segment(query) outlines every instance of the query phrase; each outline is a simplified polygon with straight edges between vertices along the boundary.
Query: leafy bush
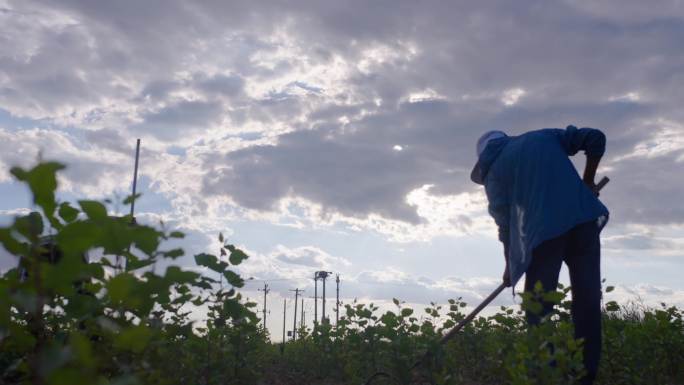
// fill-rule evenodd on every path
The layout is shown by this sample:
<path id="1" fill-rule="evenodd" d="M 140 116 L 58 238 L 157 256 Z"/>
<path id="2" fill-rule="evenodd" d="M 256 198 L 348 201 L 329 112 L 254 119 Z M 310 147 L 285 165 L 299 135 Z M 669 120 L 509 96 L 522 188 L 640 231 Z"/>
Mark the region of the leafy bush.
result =
<path id="1" fill-rule="evenodd" d="M 372 383 L 409 384 L 416 378 L 411 366 L 426 352 L 431 352 L 421 375 L 435 384 L 573 384 L 582 373 L 581 343 L 571 336 L 569 288 L 549 293 L 523 293 L 523 310 L 538 311 L 542 300 L 558 304 L 536 327 L 527 327 L 522 310 L 503 307 L 494 315 L 476 318 L 445 346 L 437 346 L 440 337 L 465 317 L 466 304 L 459 298 L 442 305 L 431 303 L 421 315 L 394 298 L 396 309 L 380 314 L 378 305 L 353 302 L 346 305 L 338 324 L 299 329 L 297 341 L 273 344 L 253 310 L 255 304 L 244 300 L 239 291 L 245 281 L 232 269 L 249 257 L 219 236 L 219 256 L 203 253 L 194 256 L 195 263 L 209 273 L 203 274 L 166 263 L 162 274 L 160 265 L 185 255 L 182 249 L 161 249 L 167 240 L 184 238 L 180 232 L 136 224 L 130 216 L 111 216 L 102 202 L 83 200 L 73 204 L 55 201 L 56 173 L 64 167 L 57 163 L 42 163 L 29 170 L 14 168 L 11 174 L 28 185 L 38 211 L 14 219 L 13 223 L 0 229 L 0 244 L 21 263 L 0 276 L 0 384 L 359 384 L 379 370 L 388 374 Z M 684 326 L 681 309 L 664 305 L 658 309 L 608 302 L 605 307 L 603 356 L 598 384 L 684 384 Z M 189 315 L 198 309 L 206 309 L 206 318 L 199 323 Z"/>
<path id="2" fill-rule="evenodd" d="M 229 285 L 228 289 L 219 288 L 217 279 L 169 265 L 161 275 L 155 267 L 159 261 L 176 259 L 184 254 L 181 249 L 160 250 L 163 241 L 183 237 L 183 233 L 134 224 L 130 216 L 111 216 L 101 202 L 83 200 L 75 207 L 68 203 L 55 201 L 56 173 L 64 167 L 57 163 L 42 163 L 29 170 L 15 168 L 10 171 L 19 180 L 28 184 L 39 212 L 16 218 L 12 224 L 0 229 L 0 242 L 4 248 L 19 259 L 19 265 L 3 274 L 0 280 L 0 374 L 6 383 L 65 384 L 199 383 L 210 384 L 239 383 L 256 377 L 258 368 L 245 363 L 255 351 L 266 347 L 266 334 L 256 326 L 258 319 L 251 309 L 256 304 L 244 302 L 236 289 L 244 285 L 241 277 L 229 268 L 247 259 L 246 253 L 226 243 L 220 250 L 229 263 L 207 253 L 194 256 L 197 264 L 219 274 Z M 188 303 L 210 309 L 205 327 L 194 327 L 187 308 Z M 86 257 L 99 252 L 102 256 L 91 261 Z"/>

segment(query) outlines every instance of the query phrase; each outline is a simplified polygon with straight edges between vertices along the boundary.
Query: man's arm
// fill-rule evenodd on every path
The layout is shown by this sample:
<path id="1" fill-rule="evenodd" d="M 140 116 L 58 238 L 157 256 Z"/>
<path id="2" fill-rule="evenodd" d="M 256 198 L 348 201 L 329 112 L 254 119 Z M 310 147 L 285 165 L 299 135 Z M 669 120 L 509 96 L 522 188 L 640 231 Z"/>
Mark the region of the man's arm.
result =
<path id="1" fill-rule="evenodd" d="M 601 159 L 605 151 L 606 141 L 606 137 L 600 130 L 592 128 L 578 128 L 572 125 L 563 130 L 557 130 L 560 140 L 569 156 L 575 155 L 578 151 L 584 151 L 587 158 L 583 175 L 583 181 L 597 194 L 596 186 L 594 181 L 597 169 Z"/>
<path id="2" fill-rule="evenodd" d="M 584 151 L 588 158 L 601 158 L 605 152 L 606 138 L 604 134 L 600 130 L 592 128 L 580 128 L 570 125 L 564 130 L 556 130 L 560 140 L 568 155 L 571 156 L 575 155 L 578 151 Z"/>
<path id="3" fill-rule="evenodd" d="M 584 182 L 594 193 L 598 195 L 598 193 L 595 182 L 594 182 L 597 169 L 601 159 L 601 157 L 593 157 L 587 156 L 583 177 Z"/>

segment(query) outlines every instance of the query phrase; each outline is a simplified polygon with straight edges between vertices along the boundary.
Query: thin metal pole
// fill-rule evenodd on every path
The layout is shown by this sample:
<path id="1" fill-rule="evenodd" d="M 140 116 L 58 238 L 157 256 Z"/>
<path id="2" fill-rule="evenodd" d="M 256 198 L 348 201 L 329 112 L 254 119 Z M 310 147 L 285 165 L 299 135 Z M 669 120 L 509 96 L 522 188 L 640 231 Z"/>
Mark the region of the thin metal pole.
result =
<path id="1" fill-rule="evenodd" d="M 267 330 L 266 322 L 267 306 L 267 295 L 270 291 L 270 290 L 267 283 L 264 283 L 264 289 L 258 289 L 259 291 L 263 291 L 264 293 L 263 306 L 263 326 L 264 330 Z"/>
<path id="2" fill-rule="evenodd" d="M 281 354 L 284 354 L 284 351 L 286 339 L 286 298 L 284 298 L 283 317 L 283 337 L 281 347 Z"/>
<path id="3" fill-rule="evenodd" d="M 324 325 L 326 321 L 326 317 L 325 313 L 326 309 L 325 302 L 326 304 L 326 282 L 327 274 L 326 274 L 321 278 L 323 278 L 323 282 L 322 301 L 322 319 L 321 321 Z"/>
<path id="4" fill-rule="evenodd" d="M 318 311 L 317 313 L 318 307 L 317 286 L 318 276 L 318 272 L 314 272 L 314 283 L 315 287 L 314 298 L 315 301 L 314 306 L 314 328 L 315 328 L 318 322 Z"/>
<path id="5" fill-rule="evenodd" d="M 136 142 L 136 148 L 134 168 L 134 172 L 132 188 L 131 205 L 130 213 L 132 225 L 137 224 L 134 216 L 135 210 L 135 198 L 137 186 L 137 178 L 139 163 L 139 159 L 140 145 L 141 141 L 139 137 Z M 116 268 L 118 272 L 125 271 L 126 267 L 125 266 L 127 259 L 122 259 L 120 255 L 116 255 Z M 130 246 L 129 249 L 130 252 Z"/>
<path id="6" fill-rule="evenodd" d="M 305 315 L 304 304 L 304 299 L 302 296 L 301 301 L 301 311 L 300 324 L 300 328 L 304 328 L 305 327 L 305 323 L 304 319 Z"/>
<path id="7" fill-rule="evenodd" d="M 137 184 L 138 167 L 139 163 L 139 159 L 140 145 L 141 141 L 138 137 L 136 147 L 135 164 L 134 169 L 134 173 L 132 189 L 132 194 L 131 209 L 130 213 L 132 222 L 135 223 L 134 215 L 135 205 L 135 199 Z"/>
<path id="8" fill-rule="evenodd" d="M 340 281 L 339 274 L 337 274 L 336 277 L 336 327 L 339 322 L 339 303 L 340 305 L 339 298 L 339 285 Z"/>
<path id="9" fill-rule="evenodd" d="M 293 340 L 296 340 L 296 335 L 297 323 L 296 325 L 297 319 L 297 311 L 298 299 L 299 291 L 304 291 L 297 288 L 289 291 L 294 291 L 295 293 L 295 300 L 294 302 L 295 306 L 294 311 L 293 330 Z"/>

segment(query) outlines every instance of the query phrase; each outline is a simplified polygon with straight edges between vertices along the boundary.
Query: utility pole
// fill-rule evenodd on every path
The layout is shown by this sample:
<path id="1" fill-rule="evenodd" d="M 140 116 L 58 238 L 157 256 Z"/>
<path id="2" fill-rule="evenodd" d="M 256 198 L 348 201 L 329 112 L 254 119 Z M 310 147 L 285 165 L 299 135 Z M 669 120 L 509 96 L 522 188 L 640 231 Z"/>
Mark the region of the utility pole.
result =
<path id="1" fill-rule="evenodd" d="M 297 318 L 297 311 L 298 297 L 300 292 L 304 291 L 297 288 L 289 291 L 294 291 L 295 293 L 295 299 L 294 304 L 295 306 L 294 311 L 293 332 L 293 340 L 296 340 L 296 334 L 297 322 L 296 324 Z"/>
<path id="2" fill-rule="evenodd" d="M 304 328 L 305 326 L 305 316 L 304 303 L 304 299 L 302 296 L 301 301 L 301 311 L 300 324 L 300 328 Z"/>
<path id="3" fill-rule="evenodd" d="M 327 272 L 322 272 L 326 274 L 322 276 L 323 281 L 322 304 L 322 323 L 325 324 L 326 320 L 326 314 L 325 316 L 326 306 L 325 307 L 326 299 L 326 280 L 327 276 Z"/>
<path id="4" fill-rule="evenodd" d="M 270 291 L 270 290 L 267 283 L 264 283 L 264 288 L 262 289 L 256 289 L 259 291 L 263 291 L 264 293 L 263 306 L 263 326 L 264 330 L 267 330 L 266 321 L 267 307 L 267 303 L 266 298 L 267 300 L 267 295 Z"/>
<path id="5" fill-rule="evenodd" d="M 284 297 L 283 317 L 283 338 L 281 346 L 281 354 L 284 354 L 284 351 L 286 339 L 286 300 Z"/>
<path id="6" fill-rule="evenodd" d="M 136 225 L 135 215 L 134 217 L 135 211 L 136 192 L 137 184 L 137 177 L 138 173 L 139 161 L 140 148 L 141 140 L 138 138 L 136 142 L 136 147 L 133 179 L 132 186 L 131 204 L 130 211 L 131 221 L 131 225 Z M 126 267 L 126 263 L 127 259 L 122 259 L 120 255 L 116 255 L 116 267 L 118 272 L 125 271 Z"/>
<path id="7" fill-rule="evenodd" d="M 340 303 L 339 298 L 339 285 L 340 281 L 339 274 L 336 274 L 336 327 L 339 322 L 339 307 Z"/>
<path id="8" fill-rule="evenodd" d="M 322 271 L 318 271 L 317 273 L 317 277 L 322 279 L 323 283 L 322 304 L 322 322 L 324 323 L 326 319 L 325 313 L 326 307 L 325 309 L 326 293 L 325 295 L 326 287 L 326 280 L 328 276 L 332 272 Z"/>
<path id="9" fill-rule="evenodd" d="M 318 304 L 317 290 L 318 272 L 314 272 L 314 284 L 315 288 L 314 297 L 315 302 L 314 305 L 314 330 L 316 326 L 318 318 L 317 310 L 318 310 L 317 304 Z"/>
<path id="10" fill-rule="evenodd" d="M 134 175 L 132 187 L 132 194 L 131 207 L 130 214 L 132 223 L 135 224 L 134 210 L 135 208 L 135 197 L 136 193 L 137 181 L 138 167 L 139 159 L 140 145 L 141 141 L 138 137 L 136 144 L 135 164 L 134 167 Z"/>

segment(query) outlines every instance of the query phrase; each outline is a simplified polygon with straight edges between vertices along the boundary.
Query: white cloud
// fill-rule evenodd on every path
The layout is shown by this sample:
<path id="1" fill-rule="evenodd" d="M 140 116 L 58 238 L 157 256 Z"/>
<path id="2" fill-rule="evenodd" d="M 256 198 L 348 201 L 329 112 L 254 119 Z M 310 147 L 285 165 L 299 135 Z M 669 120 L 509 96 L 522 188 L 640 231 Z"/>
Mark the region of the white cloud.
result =
<path id="1" fill-rule="evenodd" d="M 31 212 L 31 210 L 27 208 L 15 208 L 17 209 L 1 210 L 0 211 L 0 216 L 7 216 L 11 217 L 27 215 Z"/>
<path id="2" fill-rule="evenodd" d="M 416 45 L 410 42 L 397 41 L 393 44 L 374 44 L 368 47 L 363 48 L 360 52 L 360 57 L 357 66 L 361 73 L 369 74 L 381 69 L 385 65 L 389 63 L 402 62 L 409 62 L 420 53 Z"/>
<path id="3" fill-rule="evenodd" d="M 647 226 L 643 225 L 628 225 L 619 226 L 621 231 L 617 234 L 613 230 L 611 235 L 607 235 L 603 237 L 603 248 L 609 253 L 616 255 L 622 255 L 629 254 L 633 252 L 642 253 L 646 253 L 651 257 L 665 257 L 684 258 L 684 236 L 682 236 L 683 227 L 679 225 L 651 225 Z"/>
<path id="4" fill-rule="evenodd" d="M 440 100 L 446 100 L 446 98 L 438 93 L 434 89 L 428 88 L 421 91 L 411 93 L 404 99 L 410 103 L 417 103 L 429 101 Z"/>
<path id="5" fill-rule="evenodd" d="M 512 89 L 506 90 L 501 98 L 502 103 L 507 106 L 512 106 L 517 104 L 521 97 L 525 95 L 526 91 L 521 88 L 514 88 Z"/>
<path id="6" fill-rule="evenodd" d="M 622 285 L 616 285 L 614 291 L 605 295 L 604 302 L 614 300 L 621 304 L 626 305 L 632 303 L 652 308 L 661 308 L 661 302 L 669 306 L 676 306 L 680 308 L 684 308 L 684 290 L 671 288 L 644 283 L 630 286 Z"/>
<path id="7" fill-rule="evenodd" d="M 681 152 L 684 150 L 684 125 L 678 122 L 661 118 L 654 121 L 649 121 L 645 122 L 653 134 L 647 139 L 635 145 L 631 153 L 617 157 L 612 161 L 617 162 L 627 159 L 634 158 L 649 158 L 660 157 L 676 153 L 682 153 L 677 159 L 678 163 L 683 160 L 684 153 Z"/>
<path id="8" fill-rule="evenodd" d="M 614 96 L 609 98 L 609 101 L 613 101 L 612 102 L 616 101 L 637 102 L 641 101 L 641 95 L 637 92 L 628 92 L 628 93 L 618 96 Z"/>

